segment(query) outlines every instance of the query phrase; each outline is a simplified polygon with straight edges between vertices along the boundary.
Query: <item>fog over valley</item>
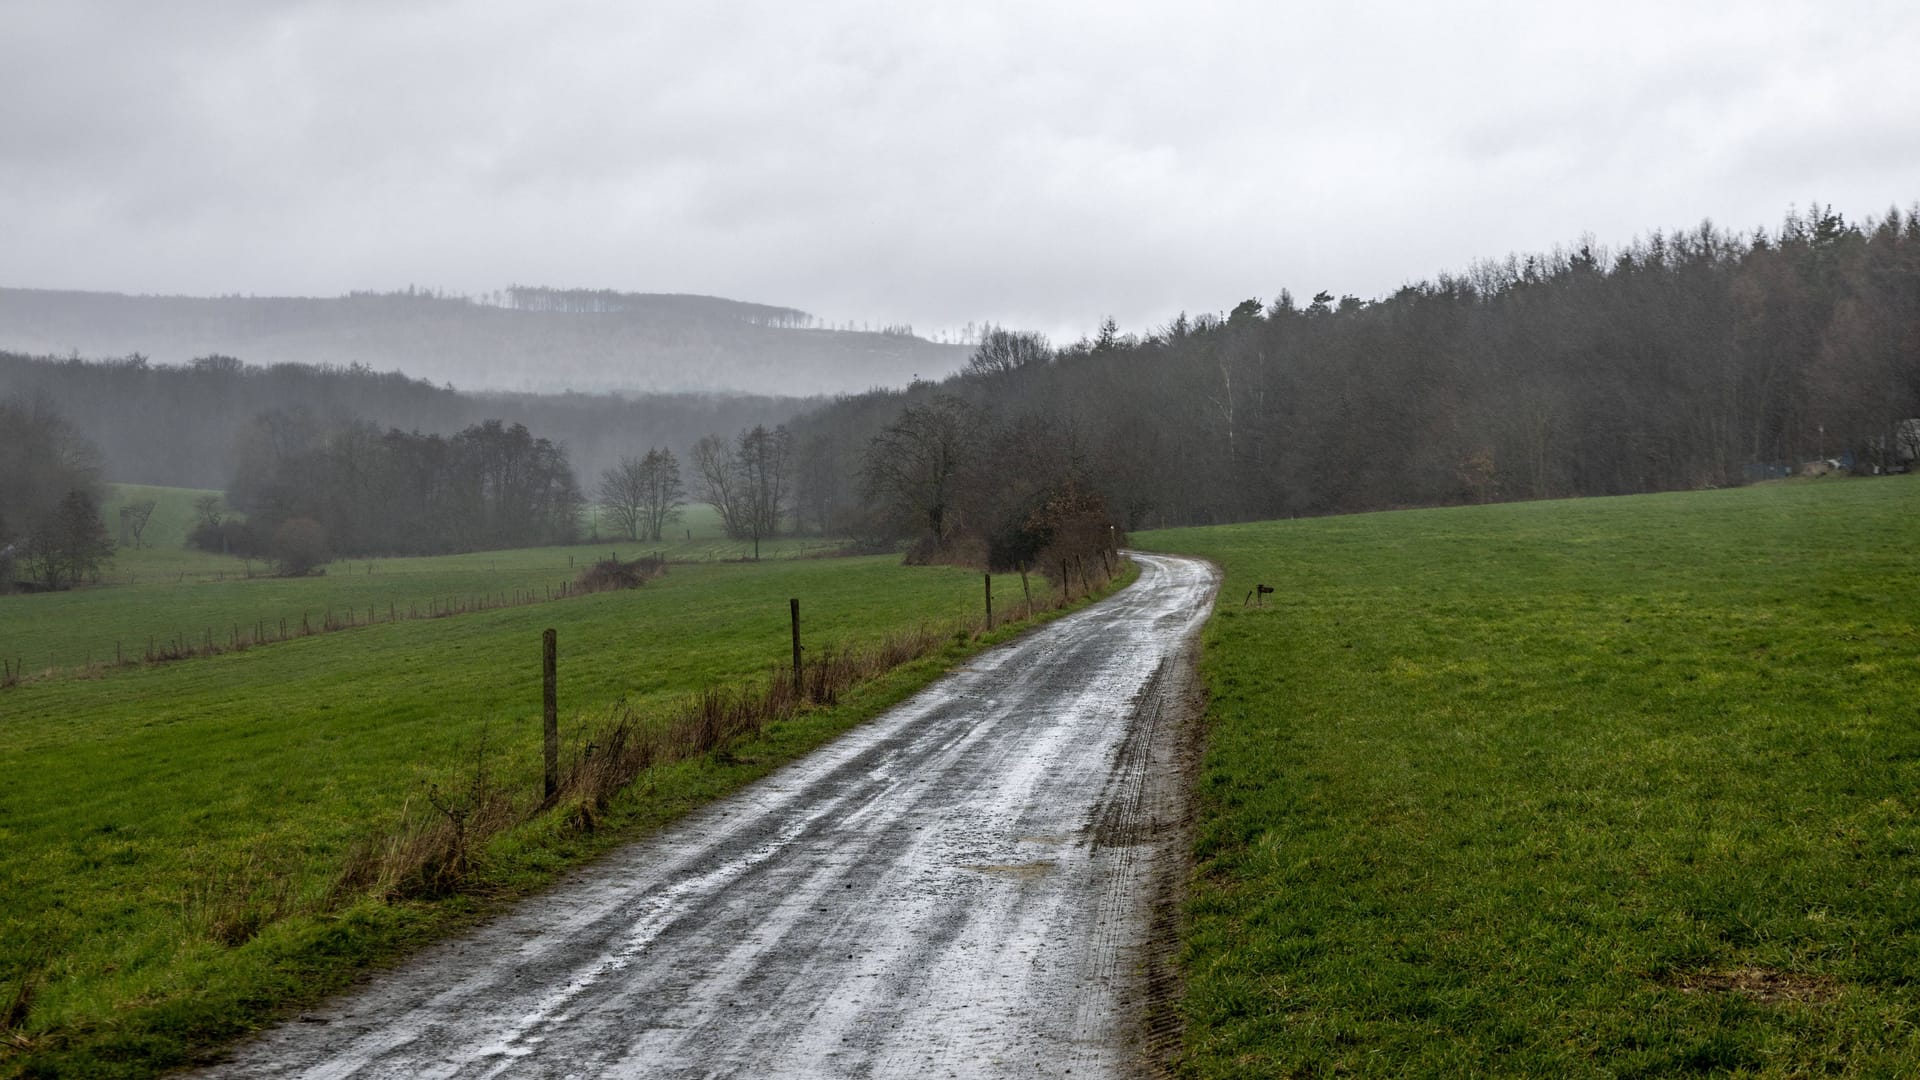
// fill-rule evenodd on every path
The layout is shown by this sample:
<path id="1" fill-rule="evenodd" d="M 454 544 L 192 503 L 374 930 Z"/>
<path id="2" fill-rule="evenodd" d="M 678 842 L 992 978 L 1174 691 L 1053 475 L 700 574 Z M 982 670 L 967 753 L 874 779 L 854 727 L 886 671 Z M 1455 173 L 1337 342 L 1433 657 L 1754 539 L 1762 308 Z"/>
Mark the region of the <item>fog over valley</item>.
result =
<path id="1" fill-rule="evenodd" d="M 731 393 L 800 396 L 855 392 L 949 374 L 966 360 L 966 346 L 928 341 L 905 327 L 833 328 L 798 310 L 701 296 L 617 293 L 610 290 L 504 289 L 473 300 L 425 292 L 357 293 L 338 298 L 129 296 L 123 294 L 0 288 L 0 347 L 31 354 L 119 358 L 138 354 L 156 363 L 178 365 L 209 355 L 235 356 L 256 365 L 362 366 L 471 390 L 554 392 Z"/>

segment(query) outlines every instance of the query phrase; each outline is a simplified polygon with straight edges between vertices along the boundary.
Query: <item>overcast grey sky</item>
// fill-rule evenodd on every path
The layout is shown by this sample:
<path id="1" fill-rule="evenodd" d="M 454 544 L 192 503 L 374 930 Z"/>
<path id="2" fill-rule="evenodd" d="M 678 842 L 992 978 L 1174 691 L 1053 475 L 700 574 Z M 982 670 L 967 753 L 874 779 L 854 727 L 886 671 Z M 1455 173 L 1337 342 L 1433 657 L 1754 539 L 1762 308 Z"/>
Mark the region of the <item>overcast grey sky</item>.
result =
<path id="1" fill-rule="evenodd" d="M 1653 227 L 1776 225 L 1789 205 L 1821 200 L 1856 218 L 1920 199 L 1920 10 L 1912 3 L 1245 3 L 551 2 L 400 3 L 375 0 L 0 3 L 0 285 L 154 292 L 328 295 L 417 284 L 475 293 L 519 283 L 705 293 L 804 308 L 828 318 L 911 323 L 922 332 L 984 318 L 1073 338 L 1111 312 L 1130 330 L 1286 288 L 1374 296 L 1478 258 L 1594 237 L 1618 245 Z"/>

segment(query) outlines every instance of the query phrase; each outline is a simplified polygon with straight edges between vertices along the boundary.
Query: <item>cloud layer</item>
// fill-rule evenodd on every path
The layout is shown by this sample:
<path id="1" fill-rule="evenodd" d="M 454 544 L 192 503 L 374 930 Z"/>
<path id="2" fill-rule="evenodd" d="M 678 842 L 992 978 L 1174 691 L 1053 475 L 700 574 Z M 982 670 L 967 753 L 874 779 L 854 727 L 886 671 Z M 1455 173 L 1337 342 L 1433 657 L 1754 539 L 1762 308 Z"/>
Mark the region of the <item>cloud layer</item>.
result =
<path id="1" fill-rule="evenodd" d="M 1789 205 L 1821 200 L 1857 216 L 1920 198 L 1920 16 L 1901 4 L 1612 4 L 1565 15 L 1540 4 L 1271 4 L 986 3 L 946 11 L 883 3 L 388 4 L 359 0 L 208 3 L 0 3 L 0 284 L 151 292 L 331 294 L 414 283 L 476 293 L 518 282 L 717 294 L 927 330 L 987 319 L 1074 336 L 1111 312 L 1133 328 L 1286 288 L 1375 295 L 1479 257 L 1543 248 L 1590 233 L 1607 243 L 1709 217 L 1736 228 L 1775 224 Z"/>

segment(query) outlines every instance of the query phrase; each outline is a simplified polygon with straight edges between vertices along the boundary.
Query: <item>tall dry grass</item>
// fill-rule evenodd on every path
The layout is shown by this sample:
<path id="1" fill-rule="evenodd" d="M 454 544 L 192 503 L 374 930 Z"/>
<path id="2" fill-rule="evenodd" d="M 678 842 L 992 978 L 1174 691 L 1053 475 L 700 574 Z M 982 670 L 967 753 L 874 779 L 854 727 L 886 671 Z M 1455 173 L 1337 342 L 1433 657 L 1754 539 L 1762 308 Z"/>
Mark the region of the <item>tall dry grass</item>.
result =
<path id="1" fill-rule="evenodd" d="M 718 752 L 758 736 L 768 724 L 793 716 L 804 708 L 833 706 L 848 689 L 940 650 L 958 635 L 963 637 L 973 629 L 927 625 L 891 634 L 869 646 L 848 648 L 826 647 L 803 661 L 797 682 L 790 665 L 773 669 L 759 680 L 732 687 L 710 687 L 686 699 L 663 715 L 648 716 L 621 702 L 594 730 L 563 775 L 555 803 L 564 806 L 570 823 L 591 830 L 613 798 L 651 768 Z"/>
<path id="2" fill-rule="evenodd" d="M 563 768 L 558 789 L 552 799 L 517 798 L 496 784 L 482 746 L 465 781 L 444 790 L 435 785 L 402 809 L 399 824 L 356 845 L 328 895 L 326 906 L 334 909 L 358 896 L 373 895 L 389 901 L 447 896 L 467 888 L 484 866 L 486 845 L 496 835 L 548 812 L 559 812 L 567 828 L 595 831 L 612 801 L 651 769 L 726 751 L 761 734 L 767 726 L 808 708 L 833 707 L 848 690 L 984 631 L 979 621 L 966 620 L 947 624 L 922 624 L 862 646 L 826 646 L 804 658 L 797 676 L 789 664 L 772 668 L 762 677 L 731 686 L 708 686 L 661 713 L 644 713 L 622 700 L 595 723 Z M 1097 591 L 1109 582 L 1115 563 L 1093 562 L 1077 566 L 1051 609 Z M 1023 614 L 996 620 L 997 629 L 1029 620 L 1039 606 L 1023 605 Z"/>

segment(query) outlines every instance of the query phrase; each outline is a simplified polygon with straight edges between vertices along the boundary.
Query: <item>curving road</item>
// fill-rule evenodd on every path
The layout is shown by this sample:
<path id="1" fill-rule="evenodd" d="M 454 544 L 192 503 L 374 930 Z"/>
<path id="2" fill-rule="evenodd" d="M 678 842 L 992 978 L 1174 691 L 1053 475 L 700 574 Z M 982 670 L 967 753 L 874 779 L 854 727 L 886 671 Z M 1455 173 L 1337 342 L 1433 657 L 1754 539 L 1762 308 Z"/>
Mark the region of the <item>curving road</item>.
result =
<path id="1" fill-rule="evenodd" d="M 510 914 L 242 1047 L 207 1077 L 655 1077 L 1130 1076 L 1143 1070 L 1157 904 L 1164 918 L 1184 862 L 1184 720 L 1190 700 L 1191 642 L 1216 590 L 1213 570 L 1199 561 L 1138 554 L 1142 578 L 1119 595 L 986 654 L 870 724 L 654 837 L 623 849 Z"/>

